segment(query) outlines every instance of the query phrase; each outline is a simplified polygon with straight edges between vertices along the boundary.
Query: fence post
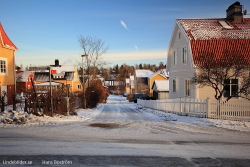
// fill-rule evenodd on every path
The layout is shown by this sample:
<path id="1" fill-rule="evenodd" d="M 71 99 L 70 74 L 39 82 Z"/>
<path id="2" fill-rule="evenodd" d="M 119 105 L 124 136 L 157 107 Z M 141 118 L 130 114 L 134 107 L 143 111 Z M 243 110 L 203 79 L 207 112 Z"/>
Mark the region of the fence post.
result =
<path id="1" fill-rule="evenodd" d="M 211 98 L 207 97 L 207 102 L 206 100 L 207 106 L 207 115 L 206 113 L 207 117 L 207 118 L 211 118 L 211 110 L 210 99 Z"/>
<path id="2" fill-rule="evenodd" d="M 181 100 L 181 96 L 180 99 L 180 104 L 179 115 L 182 113 L 182 107 Z"/>

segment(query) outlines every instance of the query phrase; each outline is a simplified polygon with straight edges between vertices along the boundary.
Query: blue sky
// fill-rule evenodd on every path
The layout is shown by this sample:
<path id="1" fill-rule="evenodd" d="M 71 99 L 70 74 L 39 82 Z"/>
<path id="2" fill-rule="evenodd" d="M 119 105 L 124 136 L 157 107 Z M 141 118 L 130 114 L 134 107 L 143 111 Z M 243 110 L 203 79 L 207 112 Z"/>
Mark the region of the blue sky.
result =
<path id="1" fill-rule="evenodd" d="M 103 59 L 110 63 L 110 66 L 125 63 L 131 65 L 143 63 L 152 64 L 166 63 L 167 50 L 176 18 L 222 18 L 226 17 L 226 10 L 228 6 L 235 2 L 235 0 L 201 0 L 197 1 L 177 0 L 78 0 L 0 0 L 0 21 L 9 37 L 19 50 L 15 53 L 17 65 L 23 64 L 24 68 L 27 65 L 44 65 L 53 64 L 55 59 L 59 59 L 61 64 L 75 64 L 81 61 L 81 55 L 83 52 L 78 41 L 78 36 L 90 36 L 102 39 L 109 48 L 106 54 L 103 55 Z M 249 0 L 241 0 L 240 3 L 250 12 L 250 4 Z M 122 20 L 127 25 L 127 30 L 121 23 Z"/>

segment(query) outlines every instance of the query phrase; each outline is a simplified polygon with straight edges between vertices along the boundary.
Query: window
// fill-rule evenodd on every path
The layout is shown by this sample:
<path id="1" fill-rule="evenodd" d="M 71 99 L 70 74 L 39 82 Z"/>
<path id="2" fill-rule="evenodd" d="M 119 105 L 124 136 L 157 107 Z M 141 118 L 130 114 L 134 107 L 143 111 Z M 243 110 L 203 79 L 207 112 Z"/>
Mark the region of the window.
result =
<path id="1" fill-rule="evenodd" d="M 178 35 L 178 39 L 182 38 L 181 37 L 181 32 L 179 32 Z"/>
<path id="2" fill-rule="evenodd" d="M 177 80 L 173 79 L 173 91 L 175 94 L 176 90 L 176 81 Z"/>
<path id="3" fill-rule="evenodd" d="M 173 55 L 174 54 L 173 56 L 174 58 L 174 66 L 178 65 L 177 64 L 177 51 L 174 51 Z"/>
<path id="4" fill-rule="evenodd" d="M 224 97 L 227 97 L 235 95 L 238 91 L 238 79 L 226 79 L 225 81 L 224 79 L 225 88 L 223 96 L 224 94 Z"/>
<path id="5" fill-rule="evenodd" d="M 81 89 L 81 85 L 77 85 L 77 89 Z"/>
<path id="6" fill-rule="evenodd" d="M 187 64 L 187 48 L 185 47 L 183 47 L 182 50 L 183 64 Z"/>
<path id="7" fill-rule="evenodd" d="M 7 68 L 6 63 L 7 65 L 6 60 L 7 59 L 0 59 L 0 74 L 7 74 Z"/>
<path id="8" fill-rule="evenodd" d="M 185 96 L 190 96 L 190 80 L 185 80 Z"/>

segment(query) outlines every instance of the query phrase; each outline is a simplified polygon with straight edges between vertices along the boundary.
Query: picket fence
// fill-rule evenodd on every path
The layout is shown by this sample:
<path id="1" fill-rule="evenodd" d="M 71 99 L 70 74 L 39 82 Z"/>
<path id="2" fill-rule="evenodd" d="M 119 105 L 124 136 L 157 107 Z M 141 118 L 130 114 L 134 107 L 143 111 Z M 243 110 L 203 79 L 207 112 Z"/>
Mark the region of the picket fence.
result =
<path id="1" fill-rule="evenodd" d="M 155 100 L 144 100 L 138 99 L 137 104 L 143 107 L 150 108 L 180 115 L 187 116 L 191 116 L 205 118 L 218 119 L 222 119 L 240 121 L 250 121 L 250 102 L 233 101 L 228 101 L 227 103 L 223 102 L 221 103 L 215 100 L 207 99 L 203 99 L 183 98 L 179 98 L 175 99 Z"/>

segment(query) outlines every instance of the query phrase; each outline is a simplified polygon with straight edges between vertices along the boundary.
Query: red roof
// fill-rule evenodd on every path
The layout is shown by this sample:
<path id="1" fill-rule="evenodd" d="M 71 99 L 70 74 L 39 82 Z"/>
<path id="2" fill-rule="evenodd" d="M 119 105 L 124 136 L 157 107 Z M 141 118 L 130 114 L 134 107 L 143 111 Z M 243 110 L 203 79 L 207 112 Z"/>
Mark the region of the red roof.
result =
<path id="1" fill-rule="evenodd" d="M 0 24 L 0 39 L 3 41 L 1 41 L 4 46 L 10 48 L 14 50 L 18 50 L 18 49 L 14 44 L 9 38 L 5 32 L 3 28 L 1 22 Z"/>
<path id="2" fill-rule="evenodd" d="M 249 61 L 247 64 L 250 64 L 250 18 L 244 18 L 244 22 L 240 23 L 235 23 L 226 19 L 219 18 L 215 19 L 177 19 L 179 25 L 183 28 L 187 35 L 190 41 L 192 56 L 193 54 L 194 65 L 201 65 L 198 59 L 199 55 L 207 53 L 211 53 L 218 58 L 222 58 L 224 52 L 231 53 L 236 53 L 240 56 Z M 218 23 L 222 20 L 222 24 Z"/>

